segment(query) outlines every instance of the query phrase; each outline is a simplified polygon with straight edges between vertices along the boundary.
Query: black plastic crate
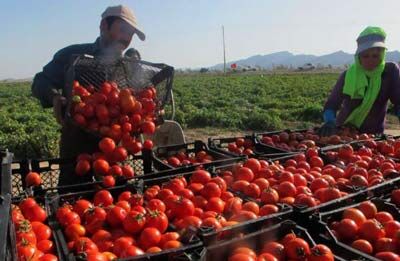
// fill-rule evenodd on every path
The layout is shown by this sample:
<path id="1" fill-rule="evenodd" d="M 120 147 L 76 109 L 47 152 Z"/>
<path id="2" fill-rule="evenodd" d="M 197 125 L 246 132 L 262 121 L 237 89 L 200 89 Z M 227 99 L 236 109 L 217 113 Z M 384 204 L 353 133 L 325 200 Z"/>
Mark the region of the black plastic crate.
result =
<path id="1" fill-rule="evenodd" d="M 392 136 L 386 135 L 378 135 L 374 137 L 375 138 L 364 140 L 357 140 L 345 143 L 333 145 L 330 144 L 321 148 L 321 151 L 324 152 L 335 150 L 337 150 L 343 146 L 349 144 L 347 145 L 351 145 L 353 148 L 354 149 L 358 149 L 364 146 L 366 146 L 366 143 L 371 140 L 378 142 L 380 141 L 384 141 L 392 138 Z"/>
<path id="2" fill-rule="evenodd" d="M 105 56 L 92 56 L 84 54 L 85 55 L 74 55 L 66 69 L 66 84 L 63 89 L 63 95 L 68 99 L 67 107 L 65 113 L 66 119 L 81 128 L 73 120 L 71 114 L 71 110 L 73 102 L 72 96 L 73 92 L 73 85 L 74 81 L 78 81 L 86 90 L 90 86 L 96 90 L 100 90 L 102 84 L 106 81 L 111 81 L 116 83 L 119 89 L 130 88 L 136 91 L 139 91 L 151 86 L 156 88 L 157 94 L 154 101 L 156 105 L 155 109 L 156 123 L 159 124 L 163 122 L 163 118 L 160 112 L 164 109 L 165 105 L 170 101 L 173 86 L 174 68 L 168 65 L 160 63 L 153 63 L 141 60 L 138 60 L 127 57 L 121 57 L 117 59 Z M 98 132 L 92 131 L 82 127 L 83 130 L 96 136 L 101 136 Z M 133 133 L 137 136 L 140 133 Z"/>
<path id="3" fill-rule="evenodd" d="M 25 178 L 28 173 L 29 173 L 30 169 L 30 160 L 14 160 L 11 165 L 11 176 L 12 196 L 16 196 L 20 195 L 26 188 Z"/>
<path id="4" fill-rule="evenodd" d="M 12 190 L 11 183 L 11 175 L 12 171 L 11 166 L 13 158 L 13 154 L 12 154 L 7 151 L 3 152 L 0 152 L 1 162 L 1 167 L 0 188 L 0 196 L 5 196 L 3 195 L 11 194 L 11 188 Z"/>
<path id="5" fill-rule="evenodd" d="M 49 220 L 51 220 L 51 227 L 54 232 L 61 247 L 61 256 L 67 260 L 82 260 L 68 249 L 66 240 L 63 233 L 61 225 L 58 222 L 56 218 L 56 211 L 64 202 L 68 202 L 72 203 L 79 199 L 92 199 L 94 195 L 98 190 L 87 190 L 89 191 L 78 192 L 61 195 L 57 194 L 49 195 L 46 198 L 46 206 L 49 212 Z M 187 241 L 182 240 L 183 245 L 181 248 L 164 250 L 160 252 L 152 254 L 145 254 L 140 256 L 121 259 L 118 260 L 195 260 L 200 260 L 202 257 L 202 243 L 199 238 L 191 233 L 186 236 L 184 234 L 181 239 L 186 238 Z M 143 187 L 141 182 L 114 187 L 107 190 L 115 197 L 125 191 L 130 191 L 134 193 L 138 192 L 138 193 L 142 192 Z M 171 225 L 166 231 L 174 231 Z"/>
<path id="6" fill-rule="evenodd" d="M 9 238 L 8 234 L 9 230 L 10 217 L 9 213 L 11 206 L 11 195 L 9 192 L 8 194 L 2 195 L 0 198 L 0 213 L 2 213 L 2 215 L 0 219 L 0 242 L 3 242 L 0 247 L 0 260 L 9 260 L 10 253 L 8 252 L 10 251 L 6 243 L 4 242 L 9 242 Z"/>
<path id="7" fill-rule="evenodd" d="M 370 198 L 375 197 L 384 199 L 390 201 L 390 199 L 392 191 L 400 188 L 400 177 L 389 180 L 388 180 L 380 184 L 374 186 L 369 189 L 368 194 Z"/>
<path id="8" fill-rule="evenodd" d="M 279 135 L 280 133 L 285 132 L 289 134 L 293 133 L 297 133 L 304 134 L 308 132 L 313 132 L 309 134 L 318 135 L 319 127 L 315 127 L 311 129 L 304 129 L 292 130 L 288 129 L 280 131 L 267 132 L 263 133 L 257 133 L 255 134 L 256 138 L 256 140 L 262 144 L 264 144 L 262 141 L 262 137 L 265 136 Z M 329 143 L 329 141 L 321 141 L 319 136 L 318 140 L 314 141 L 316 146 L 320 147 L 319 148 L 327 150 L 329 147 L 333 146 L 333 147 L 351 143 L 363 142 L 363 140 L 354 140 L 354 139 L 350 141 L 341 141 L 337 144 Z M 376 135 L 371 139 L 376 140 L 382 140 L 387 139 L 392 137 L 394 136 L 386 135 Z M 296 149 L 292 151 L 302 151 L 297 149 Z"/>
<path id="9" fill-rule="evenodd" d="M 13 196 L 17 196 L 23 194 L 28 189 L 25 183 L 25 176 L 31 171 L 39 173 L 42 180 L 42 184 L 40 187 L 32 189 L 35 195 L 44 194 L 48 191 L 56 191 L 58 190 L 63 194 L 67 192 L 80 191 L 87 186 L 88 188 L 84 189 L 93 189 L 95 185 L 100 185 L 102 181 L 96 181 L 92 175 L 88 175 L 84 177 L 81 177 L 82 183 L 71 185 L 58 186 L 58 180 L 61 167 L 67 169 L 74 176 L 76 161 L 72 159 L 60 158 L 49 158 L 47 159 L 37 159 L 17 161 L 13 162 L 12 167 L 12 186 Z M 148 174 L 157 172 L 152 163 L 151 152 L 145 151 L 140 155 L 130 156 L 124 163 L 129 164 L 133 169 L 135 173 L 135 178 L 141 178 Z M 117 180 L 118 184 L 122 184 L 127 181 L 124 179 Z"/>
<path id="10" fill-rule="evenodd" d="M 7 214 L 11 207 L 11 166 L 13 155 L 7 151 L 0 151 L 1 160 L 0 195 L 0 213 L 4 213 L 3 214 L 0 219 L 0 242 L 7 242 L 7 236 L 9 229 L 9 223 L 10 215 Z M 7 244 L 2 244 L 0 247 L 0 260 L 5 260 L 8 255 L 7 250 Z"/>
<path id="11" fill-rule="evenodd" d="M 239 156 L 244 154 L 240 154 L 230 151 L 229 151 L 228 147 L 230 143 L 235 143 L 237 139 L 242 139 L 247 140 L 252 143 L 251 149 L 253 153 L 247 156 L 270 155 L 272 157 L 281 155 L 289 153 L 288 151 L 277 148 L 260 143 L 255 137 L 255 135 L 248 135 L 244 136 L 237 137 L 215 138 L 208 138 L 208 144 L 212 149 L 225 154 L 233 156 Z"/>
<path id="12" fill-rule="evenodd" d="M 400 184 L 400 178 L 397 179 L 386 181 L 380 184 L 367 188 L 361 187 L 349 186 L 341 187 L 341 191 L 348 193 L 348 194 L 337 199 L 322 203 L 314 207 L 310 207 L 297 205 L 293 205 L 293 218 L 301 224 L 306 224 L 309 222 L 310 214 L 317 213 L 321 211 L 328 211 L 334 209 L 341 206 L 345 206 L 349 204 L 353 204 L 362 200 L 377 196 L 385 190 L 389 190 L 394 184 Z M 292 155 L 287 155 L 274 159 L 270 159 L 267 157 L 261 156 L 256 158 L 260 160 L 266 160 L 271 163 L 275 162 L 279 162 L 281 164 L 290 159 L 292 159 L 298 154 L 290 154 Z M 256 200 L 244 195 L 239 192 L 235 192 L 242 197 L 252 201 Z M 225 166 L 224 170 L 230 170 L 234 165 Z M 320 150 L 319 152 L 320 156 L 322 157 Z"/>
<path id="13" fill-rule="evenodd" d="M 367 260 L 378 260 L 378 259 L 370 255 L 357 250 L 353 248 L 349 245 L 338 240 L 334 235 L 332 231 L 329 227 L 329 224 L 334 221 L 340 221 L 342 216 L 343 211 L 349 208 L 356 208 L 363 202 L 359 202 L 359 203 L 347 206 L 327 212 L 320 213 L 320 214 L 315 216 L 315 219 L 319 222 L 319 226 L 314 227 L 316 233 L 319 233 L 319 236 L 326 241 L 334 242 L 337 245 L 343 248 L 353 252 L 363 257 Z M 376 206 L 378 211 L 386 211 L 393 215 L 394 220 L 400 220 L 400 213 L 398 209 L 392 204 L 388 203 L 381 199 L 376 198 L 371 200 Z"/>
<path id="14" fill-rule="evenodd" d="M 198 140 L 194 142 L 190 143 L 162 147 L 158 147 L 153 153 L 153 158 L 155 167 L 160 170 L 173 169 L 177 172 L 184 172 L 191 171 L 199 167 L 206 168 L 212 166 L 218 166 L 236 162 L 245 158 L 245 156 L 231 156 L 214 150 L 209 148 L 204 142 Z M 179 152 L 183 152 L 189 157 L 193 156 L 200 151 L 204 151 L 214 159 L 210 162 L 206 163 L 199 163 L 191 164 L 184 166 L 174 167 L 163 161 L 169 157 L 177 155 Z"/>
<path id="15" fill-rule="evenodd" d="M 400 187 L 400 177 L 395 179 L 386 181 L 382 183 L 368 188 L 356 190 L 352 193 L 333 201 L 327 202 L 323 204 L 310 208 L 302 206 L 294 206 L 294 215 L 300 224 L 306 224 L 314 217 L 311 215 L 316 215 L 327 212 L 334 211 L 340 208 L 344 208 L 347 206 L 356 204 L 367 200 L 380 198 L 385 201 L 390 202 L 389 198 L 392 190 Z"/>
<path id="16" fill-rule="evenodd" d="M 287 234 L 292 233 L 308 242 L 311 248 L 321 242 L 316 242 L 305 228 L 299 226 L 293 221 L 287 220 L 285 221 L 265 229 L 239 237 L 220 243 L 220 244 L 207 247 L 206 260 L 228 260 L 229 255 L 238 247 L 243 246 L 249 247 L 257 252 L 261 250 L 264 244 L 271 241 L 276 241 L 282 239 Z M 326 244 L 332 251 L 335 256 L 335 260 L 362 260 L 359 255 L 345 249 L 337 248 L 333 248 L 330 244 Z"/>

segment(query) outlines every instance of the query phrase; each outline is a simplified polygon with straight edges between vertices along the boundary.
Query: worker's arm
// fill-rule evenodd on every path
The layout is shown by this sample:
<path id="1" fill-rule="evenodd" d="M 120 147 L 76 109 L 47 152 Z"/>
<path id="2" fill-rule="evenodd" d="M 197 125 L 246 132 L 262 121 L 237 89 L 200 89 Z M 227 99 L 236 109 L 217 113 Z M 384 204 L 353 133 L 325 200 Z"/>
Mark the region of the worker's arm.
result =
<path id="1" fill-rule="evenodd" d="M 400 121 L 400 70 L 398 65 L 397 64 L 393 64 L 394 68 L 393 73 L 393 83 L 391 87 L 390 101 L 391 101 L 394 106 L 394 111 L 396 115 L 399 119 Z"/>
<path id="2" fill-rule="evenodd" d="M 337 81 L 328 98 L 325 104 L 323 113 L 324 123 L 320 130 L 320 136 L 328 136 L 332 135 L 336 133 L 336 113 L 340 108 L 342 104 L 344 96 L 343 93 L 343 89 L 344 83 L 345 73 L 342 73 Z"/>
<path id="3" fill-rule="evenodd" d="M 63 115 L 62 114 L 63 108 L 66 104 L 66 99 L 62 95 L 62 89 L 64 88 L 65 80 L 65 68 L 69 60 L 69 56 L 66 49 L 62 49 L 54 55 L 53 60 L 43 67 L 43 71 L 35 75 L 32 85 L 32 93 L 34 97 L 38 98 L 44 108 L 53 107 L 55 116 L 58 122 L 62 124 Z"/>
<path id="4" fill-rule="evenodd" d="M 331 110 L 335 112 L 339 110 L 342 104 L 344 98 L 343 89 L 345 76 L 345 72 L 340 75 L 340 76 L 332 90 L 326 102 L 324 107 L 324 111 L 329 110 Z"/>

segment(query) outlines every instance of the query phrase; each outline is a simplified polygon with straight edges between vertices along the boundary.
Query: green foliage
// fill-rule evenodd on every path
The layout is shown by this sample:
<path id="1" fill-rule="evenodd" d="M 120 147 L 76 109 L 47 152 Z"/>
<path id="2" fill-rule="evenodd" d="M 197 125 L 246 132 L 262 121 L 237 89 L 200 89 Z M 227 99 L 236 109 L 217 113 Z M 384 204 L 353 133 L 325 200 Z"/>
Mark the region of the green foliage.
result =
<path id="1" fill-rule="evenodd" d="M 51 110 L 47 109 L 42 109 L 38 101 L 31 96 L 30 87 L 30 83 L 15 83 L 11 84 L 0 84 L 0 149 L 6 148 L 13 152 L 16 158 L 24 158 L 53 157 L 58 154 L 58 138 L 59 134 L 58 130 L 59 126 L 55 121 Z"/>
<path id="2" fill-rule="evenodd" d="M 338 76 L 337 74 L 278 74 L 274 75 L 238 75 L 226 76 L 198 75 L 178 76 L 175 81 L 174 88 L 176 107 L 176 115 L 175 119 L 185 127 L 200 127 L 209 126 L 221 128 L 231 128 L 251 130 L 270 130 L 282 128 L 287 121 L 304 121 L 310 123 L 320 123 L 323 104 L 327 97 Z"/>

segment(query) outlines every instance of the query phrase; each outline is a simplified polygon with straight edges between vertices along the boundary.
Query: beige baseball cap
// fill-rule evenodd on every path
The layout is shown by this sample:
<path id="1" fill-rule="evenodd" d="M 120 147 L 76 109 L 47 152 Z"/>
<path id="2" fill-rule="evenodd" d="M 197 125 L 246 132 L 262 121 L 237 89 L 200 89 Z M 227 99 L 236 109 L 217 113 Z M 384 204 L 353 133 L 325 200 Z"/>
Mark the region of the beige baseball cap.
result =
<path id="1" fill-rule="evenodd" d="M 137 24 L 137 20 L 135 15 L 131 9 L 129 7 L 121 5 L 117 5 L 119 6 L 111 6 L 106 9 L 102 14 L 102 19 L 106 18 L 107 17 L 114 16 L 119 17 L 125 21 L 135 29 L 135 33 L 137 34 L 140 40 L 144 41 L 145 39 L 145 35 L 139 28 Z"/>

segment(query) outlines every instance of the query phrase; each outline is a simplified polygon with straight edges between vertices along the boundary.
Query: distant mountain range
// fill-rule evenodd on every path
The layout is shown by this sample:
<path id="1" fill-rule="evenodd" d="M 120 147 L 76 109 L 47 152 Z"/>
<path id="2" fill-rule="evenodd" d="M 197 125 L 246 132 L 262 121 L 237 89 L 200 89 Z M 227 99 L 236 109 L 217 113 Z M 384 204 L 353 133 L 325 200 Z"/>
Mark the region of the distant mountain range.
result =
<path id="1" fill-rule="evenodd" d="M 342 51 L 338 51 L 330 54 L 320 56 L 303 54 L 295 55 L 287 51 L 278 52 L 264 55 L 257 55 L 249 57 L 244 59 L 233 61 L 227 63 L 228 67 L 232 64 L 236 63 L 239 66 L 247 66 L 256 67 L 256 66 L 267 69 L 271 69 L 274 67 L 282 65 L 288 67 L 295 67 L 302 66 L 307 63 L 311 63 L 316 66 L 319 65 L 327 66 L 330 65 L 333 67 L 342 67 L 352 63 L 354 59 L 354 54 L 346 53 Z M 387 61 L 400 62 L 400 51 L 392 51 L 387 53 Z M 224 64 L 216 64 L 218 65 L 211 66 L 210 69 L 222 69 Z"/>

